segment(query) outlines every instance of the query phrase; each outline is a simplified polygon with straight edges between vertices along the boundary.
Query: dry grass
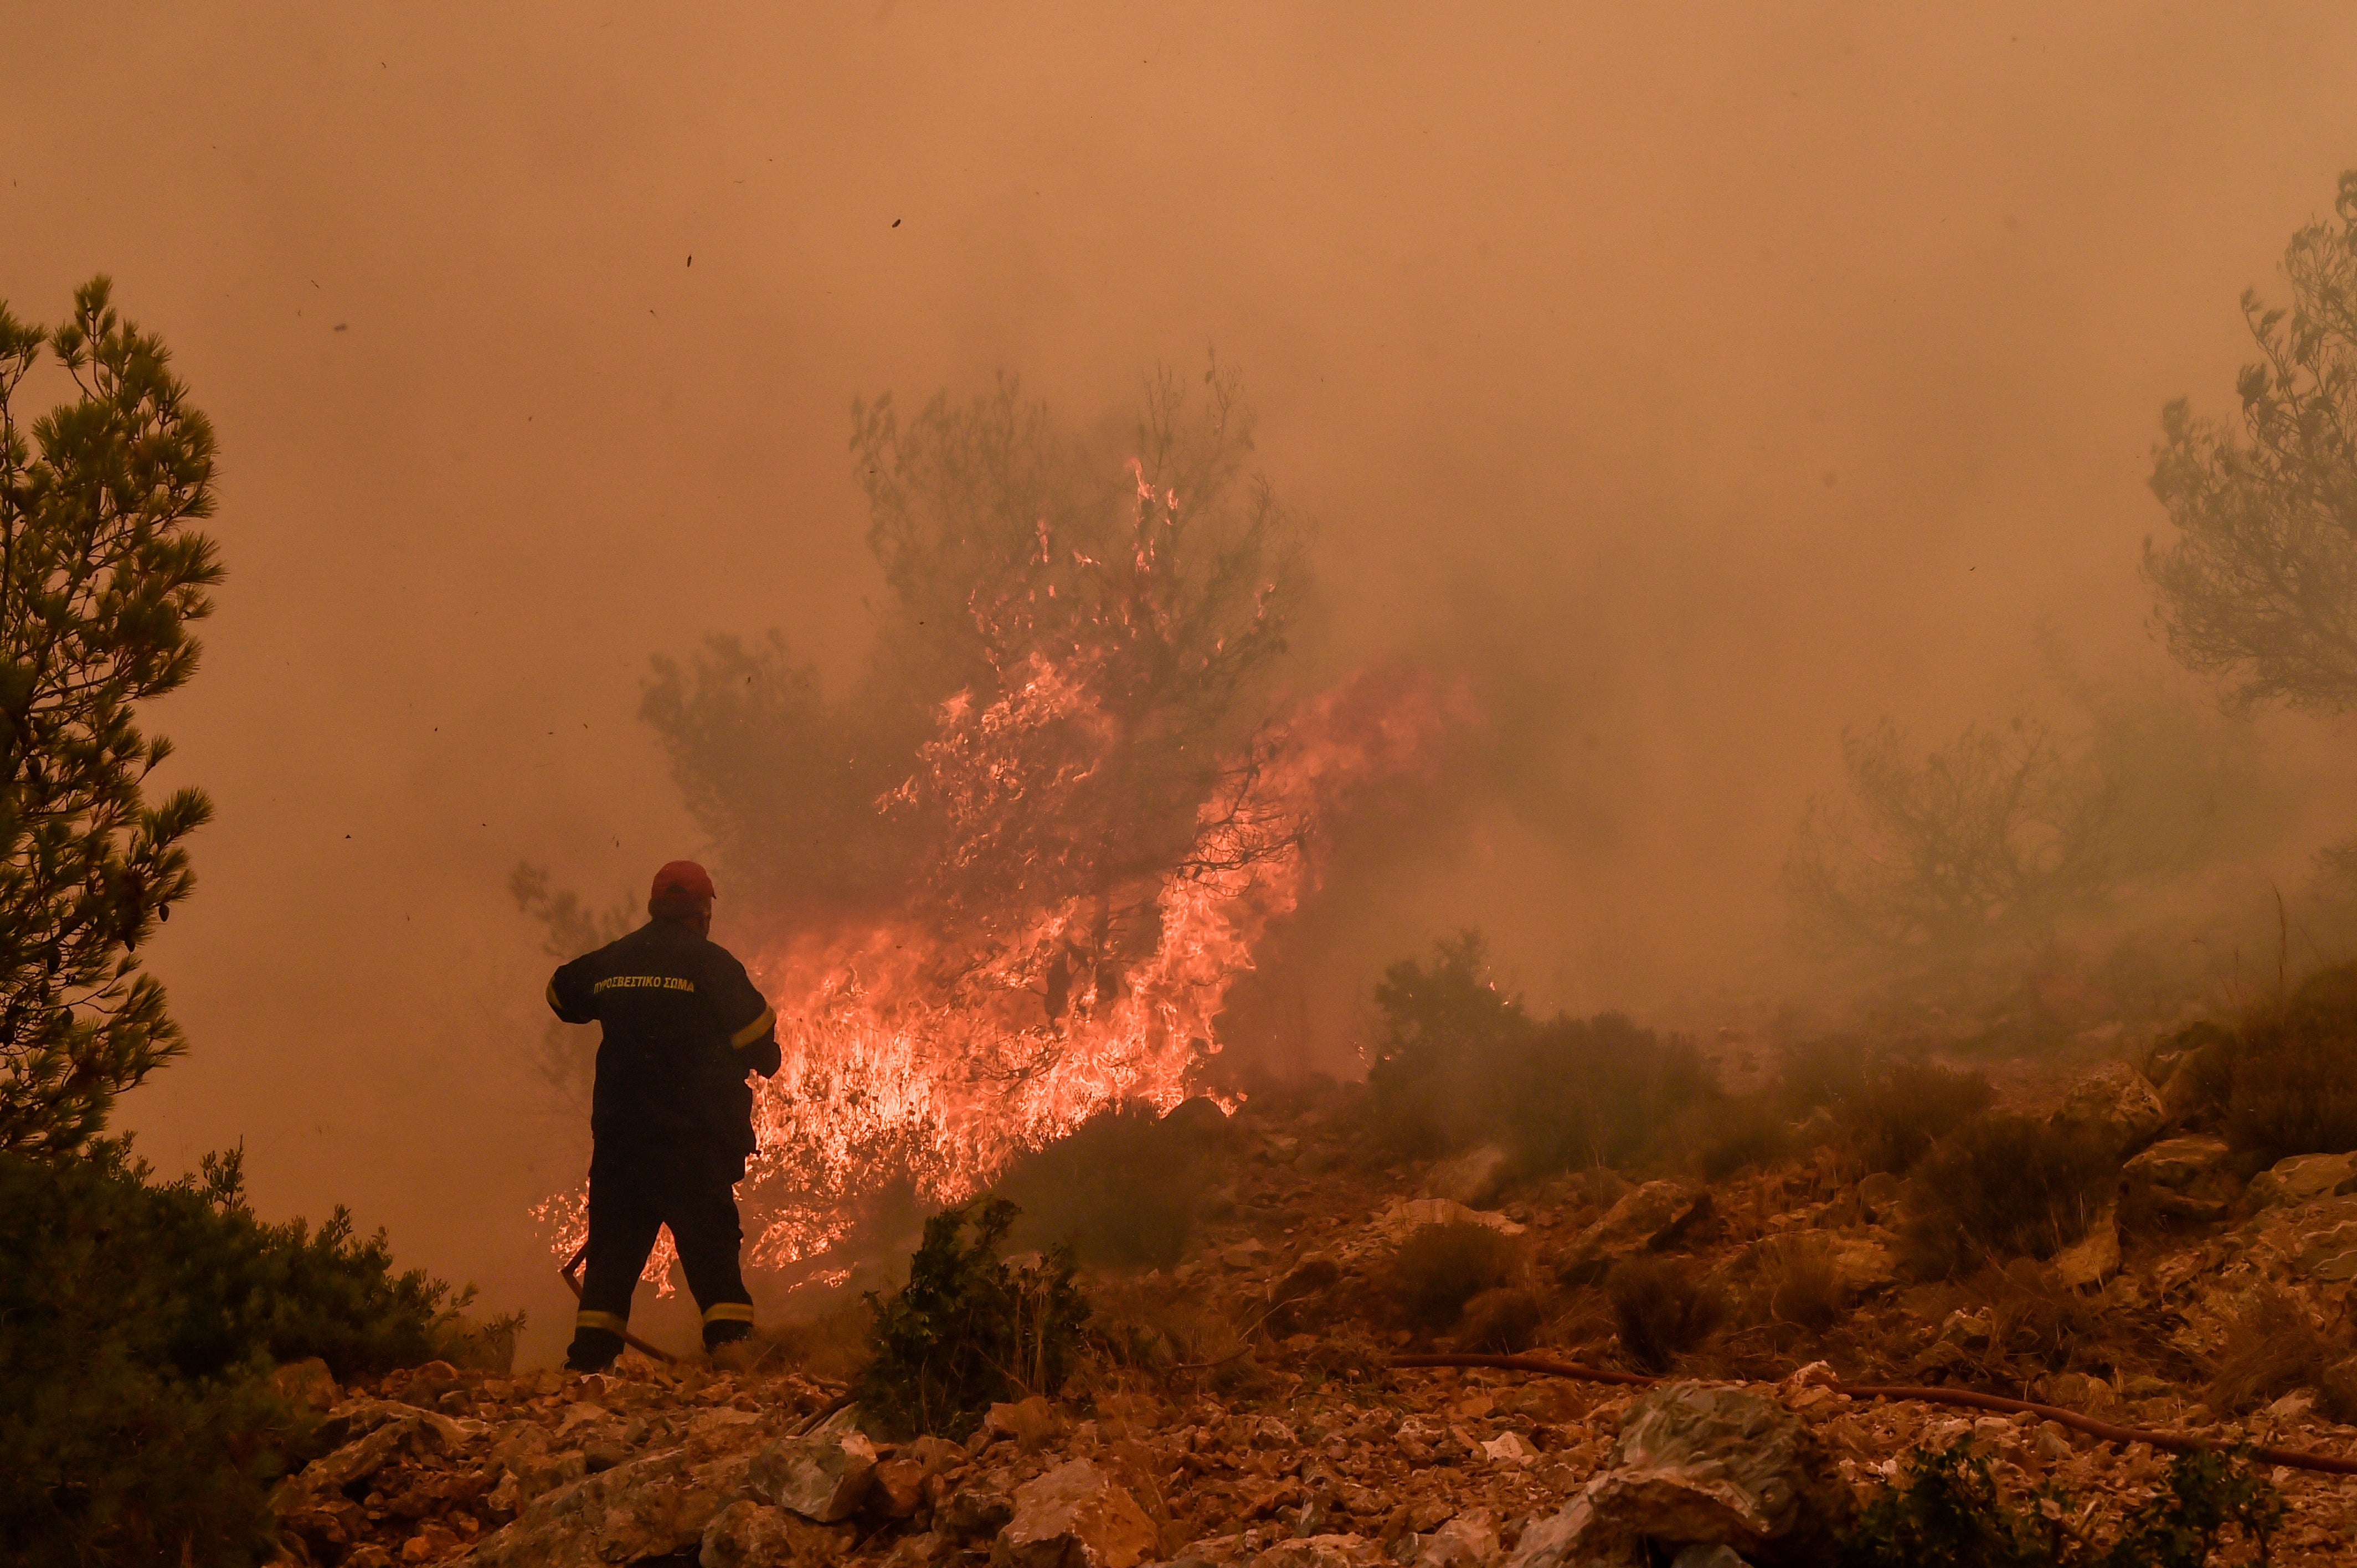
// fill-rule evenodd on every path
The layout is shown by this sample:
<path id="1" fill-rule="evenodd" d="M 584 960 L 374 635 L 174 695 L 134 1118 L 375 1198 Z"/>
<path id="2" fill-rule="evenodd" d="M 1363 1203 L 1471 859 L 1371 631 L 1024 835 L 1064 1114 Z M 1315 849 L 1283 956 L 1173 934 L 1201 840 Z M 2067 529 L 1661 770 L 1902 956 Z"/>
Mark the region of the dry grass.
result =
<path id="1" fill-rule="evenodd" d="M 798 1371 L 812 1379 L 847 1384 L 865 1363 L 873 1312 L 863 1298 L 854 1298 L 815 1316 L 759 1328 L 729 1350 L 729 1362 L 748 1371 Z"/>
<path id="2" fill-rule="evenodd" d="M 2299 1298 L 2279 1285 L 2263 1285 L 2235 1318 L 2206 1392 L 2212 1409 L 2238 1415 L 2298 1388 L 2317 1386 L 2335 1355 Z"/>

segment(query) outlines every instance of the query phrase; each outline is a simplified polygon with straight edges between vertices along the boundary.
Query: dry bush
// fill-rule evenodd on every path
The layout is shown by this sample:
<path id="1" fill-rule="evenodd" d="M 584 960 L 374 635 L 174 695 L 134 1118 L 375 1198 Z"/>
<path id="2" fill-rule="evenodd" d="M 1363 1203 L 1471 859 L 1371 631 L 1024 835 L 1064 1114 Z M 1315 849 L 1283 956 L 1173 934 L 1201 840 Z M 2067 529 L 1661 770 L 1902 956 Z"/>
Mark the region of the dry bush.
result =
<path id="1" fill-rule="evenodd" d="M 1709 1181 L 1722 1181 L 1747 1169 L 1770 1165 L 1792 1153 L 1796 1137 L 1779 1103 L 1762 1095 L 1727 1098 L 1706 1108 L 1696 1119 L 1689 1137 L 1700 1173 Z"/>
<path id="2" fill-rule="evenodd" d="M 1468 1303 L 1476 1296 L 1511 1283 L 1523 1273 L 1522 1250 L 1512 1240 L 1486 1226 L 1465 1221 L 1419 1227 L 1402 1242 L 1392 1261 L 1385 1278 L 1386 1294 L 1410 1326 L 1436 1333 L 1456 1324 Z"/>
<path id="3" fill-rule="evenodd" d="M 2357 965 L 2341 965 L 2320 972 L 2305 982 L 2288 1003 L 2246 1021 L 2232 1050 L 2223 1054 L 2222 1072 L 2209 1061 L 2211 1082 L 2223 1079 L 2222 1131 L 2250 1169 L 2259 1169 L 2290 1155 L 2357 1151 Z"/>
<path id="4" fill-rule="evenodd" d="M 1954 1071 L 1929 1062 L 1893 1060 L 1878 1064 L 1835 1112 L 1867 1170 L 1904 1174 L 1926 1155 L 1938 1141 L 1987 1109 L 1994 1098 L 1993 1087 L 1983 1074 Z"/>
<path id="5" fill-rule="evenodd" d="M 1206 1117 L 1194 1101 L 1165 1117 L 1141 1106 L 1106 1110 L 1080 1125 L 1071 1134 L 1018 1160 L 995 1187 L 1023 1211 L 1011 1236 L 1017 1245 L 1070 1244 L 1080 1260 L 1092 1266 L 1170 1267 L 1181 1257 L 1210 1188 L 1213 1163 L 1227 1141 L 1227 1129 L 1215 1112 Z"/>
<path id="6" fill-rule="evenodd" d="M 1092 1291 L 1092 1310 L 1086 1336 L 1096 1372 L 1116 1383 L 1143 1382 L 1175 1399 L 1205 1388 L 1228 1396 L 1248 1395 L 1268 1388 L 1272 1377 L 1263 1363 L 1264 1335 L 1257 1320 L 1237 1321 L 1190 1290 L 1157 1279 L 1100 1280 Z"/>
<path id="7" fill-rule="evenodd" d="M 1717 1098 L 1718 1086 L 1693 1040 L 1648 1031 L 1620 1014 L 1539 1020 L 1492 982 L 1480 936 L 1469 932 L 1439 943 L 1430 961 L 1407 961 L 1389 966 L 1373 996 L 1383 1021 L 1368 1079 L 1373 1118 L 1384 1143 L 1404 1153 L 1430 1154 L 1492 1139 L 1508 1146 L 1529 1174 L 1630 1162 L 1674 1155 L 1667 1137 L 1686 1115 Z"/>
<path id="8" fill-rule="evenodd" d="M 1468 1351 L 1514 1354 L 1528 1349 L 1535 1343 L 1547 1316 L 1545 1305 L 1535 1292 L 1526 1287 L 1504 1286 L 1484 1291 L 1466 1304 L 1454 1337 L 1458 1348 Z"/>
<path id="9" fill-rule="evenodd" d="M 1916 1180 L 1919 1210 L 1905 1230 L 1909 1262 L 1926 1277 L 1948 1277 L 1979 1261 L 2020 1256 L 2045 1259 L 2079 1240 L 2115 1191 L 2121 1162 L 2093 1135 L 2024 1117 L 1988 1114 L 1954 1131 L 1925 1163 Z"/>
<path id="10" fill-rule="evenodd" d="M 748 1370 L 797 1371 L 815 1380 L 833 1382 L 849 1382 L 866 1360 L 867 1337 L 873 1321 L 873 1309 L 864 1298 L 854 1298 L 811 1317 L 759 1327 L 729 1353 L 731 1361 Z"/>
<path id="11" fill-rule="evenodd" d="M 2277 1284 L 2262 1285 L 2234 1318 L 2207 1391 L 2207 1402 L 2213 1410 L 2239 1415 L 2298 1388 L 2319 1385 L 2334 1354 L 2299 1298 Z"/>
<path id="12" fill-rule="evenodd" d="M 1758 1302 L 1770 1322 L 1796 1326 L 1812 1335 L 1822 1335 L 1841 1319 L 1844 1298 L 1830 1242 L 1816 1237 L 1793 1237 L 1780 1246 L 1763 1251 L 1755 1287 Z"/>
<path id="13" fill-rule="evenodd" d="M 1677 1260 L 1639 1257 L 1617 1262 L 1604 1282 L 1604 1291 L 1617 1319 L 1622 1348 L 1647 1369 L 1666 1372 L 1682 1357 L 1698 1348 L 1725 1322 L 1729 1307 L 1723 1292 L 1698 1277 L 1691 1265 Z"/>

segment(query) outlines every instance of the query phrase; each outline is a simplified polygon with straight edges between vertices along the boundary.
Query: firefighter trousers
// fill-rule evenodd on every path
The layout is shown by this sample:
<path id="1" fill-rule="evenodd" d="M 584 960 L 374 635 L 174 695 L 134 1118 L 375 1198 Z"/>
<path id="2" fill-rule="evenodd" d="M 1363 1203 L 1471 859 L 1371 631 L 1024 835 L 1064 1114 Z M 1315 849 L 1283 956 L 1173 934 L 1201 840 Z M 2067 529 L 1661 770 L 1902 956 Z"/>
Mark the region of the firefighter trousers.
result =
<path id="1" fill-rule="evenodd" d="M 742 1235 L 733 1188 L 744 1172 L 744 1155 L 701 1147 L 651 1145 L 597 1150 L 590 1169 L 587 1262 L 570 1362 L 602 1367 L 619 1354 L 635 1286 L 662 1228 L 669 1227 L 691 1292 L 702 1315 L 706 1347 L 742 1337 L 750 1331 L 754 1313 L 738 1259 Z"/>

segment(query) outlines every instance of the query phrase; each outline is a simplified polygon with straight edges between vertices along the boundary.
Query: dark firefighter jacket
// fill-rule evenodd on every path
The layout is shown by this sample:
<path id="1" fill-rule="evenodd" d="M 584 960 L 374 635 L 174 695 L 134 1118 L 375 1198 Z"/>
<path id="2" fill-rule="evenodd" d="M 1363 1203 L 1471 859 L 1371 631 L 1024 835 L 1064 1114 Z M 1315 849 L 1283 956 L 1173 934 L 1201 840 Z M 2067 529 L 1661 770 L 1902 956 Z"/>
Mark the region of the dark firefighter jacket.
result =
<path id="1" fill-rule="evenodd" d="M 754 1151 L 748 1069 L 769 1077 L 781 1065 L 773 1014 L 736 957 L 683 925 L 657 919 L 614 942 L 560 967 L 548 984 L 547 1000 L 558 1016 L 568 1023 L 599 1022 L 603 1036 L 597 1058 L 592 1123 L 600 1148 L 654 1144 L 716 1144 L 743 1155 Z"/>

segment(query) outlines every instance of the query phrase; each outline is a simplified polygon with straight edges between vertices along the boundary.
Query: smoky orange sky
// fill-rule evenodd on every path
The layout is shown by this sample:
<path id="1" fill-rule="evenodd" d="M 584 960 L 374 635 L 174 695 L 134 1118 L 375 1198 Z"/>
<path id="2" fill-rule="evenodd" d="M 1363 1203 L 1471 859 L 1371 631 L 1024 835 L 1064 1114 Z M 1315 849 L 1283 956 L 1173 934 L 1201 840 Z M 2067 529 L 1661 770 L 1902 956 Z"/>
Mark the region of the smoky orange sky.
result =
<path id="1" fill-rule="evenodd" d="M 2236 306 L 2357 157 L 2357 17 L 2346 5 L 803 5 L 31 4 L 15 6 L 0 43 L 1 298 L 48 321 L 93 272 L 167 342 L 222 444 L 217 532 L 230 572 L 198 681 L 152 716 L 221 813 L 195 844 L 201 888 L 153 951 L 193 1049 L 121 1108 L 166 1172 L 242 1137 L 259 1208 L 390 1225 L 399 1254 L 533 1311 L 544 1351 L 568 1309 L 522 1206 L 579 1174 L 587 1136 L 529 1080 L 545 965 L 504 884 L 520 857 L 603 899 L 698 844 L 635 707 L 650 655 L 775 626 L 836 675 L 861 659 L 877 579 L 845 446 L 856 393 L 973 392 L 1009 371 L 1079 423 L 1125 404 L 1154 365 L 1239 367 L 1278 492 L 1314 521 L 1323 615 L 1301 658 L 1314 674 L 1406 650 L 1510 673 L 1513 775 L 1448 850 L 1402 872 L 1370 908 L 1368 965 L 1475 922 L 1537 1002 L 1647 1012 L 1774 973 L 1777 869 L 1803 800 L 1835 781 L 1841 726 L 1891 714 L 1937 739 L 2032 683 L 2041 620 L 2087 660 L 2158 666 L 2136 553 L 2164 520 L 2144 486 L 2161 403 L 2180 393 L 2222 413 L 2248 344 Z M 2334 759 L 2332 731 L 2283 720 L 2268 733 Z"/>

